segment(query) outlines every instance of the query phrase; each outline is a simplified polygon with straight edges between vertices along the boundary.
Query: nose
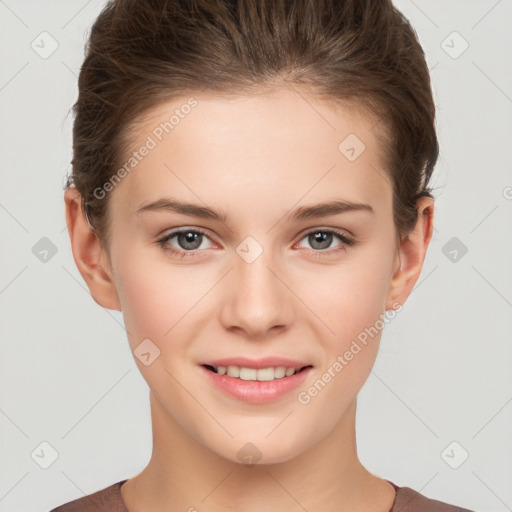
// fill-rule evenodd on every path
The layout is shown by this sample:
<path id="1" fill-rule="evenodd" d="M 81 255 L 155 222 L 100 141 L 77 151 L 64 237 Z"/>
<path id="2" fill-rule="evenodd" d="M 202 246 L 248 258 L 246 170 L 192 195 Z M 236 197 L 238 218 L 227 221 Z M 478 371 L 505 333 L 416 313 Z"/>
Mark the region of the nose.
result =
<path id="1" fill-rule="evenodd" d="M 261 255 L 252 262 L 236 255 L 235 259 L 234 268 L 230 273 L 222 299 L 223 301 L 220 314 L 220 319 L 226 329 L 233 331 L 240 331 L 246 338 L 268 338 L 270 331 L 280 331 L 291 325 L 294 313 L 293 302 L 294 298 L 292 293 L 287 286 L 285 272 L 275 262 L 270 250 L 264 250 Z"/>

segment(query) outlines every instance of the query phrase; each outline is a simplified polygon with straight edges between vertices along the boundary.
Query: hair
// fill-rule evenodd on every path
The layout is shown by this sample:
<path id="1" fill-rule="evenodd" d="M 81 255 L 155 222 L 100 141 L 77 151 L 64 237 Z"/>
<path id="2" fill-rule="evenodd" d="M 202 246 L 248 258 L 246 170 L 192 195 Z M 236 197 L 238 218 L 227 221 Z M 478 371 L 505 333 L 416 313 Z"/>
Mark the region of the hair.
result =
<path id="1" fill-rule="evenodd" d="M 109 238 L 108 214 L 110 193 L 100 198 L 93 192 L 108 182 L 124 160 L 139 120 L 152 109 L 169 100 L 194 93 L 214 93 L 245 96 L 282 83 L 310 91 L 322 98 L 362 110 L 379 124 L 385 170 L 393 191 L 393 218 L 399 240 L 411 231 L 417 221 L 417 200 L 423 196 L 433 197 L 429 183 L 439 152 L 435 126 L 435 108 L 425 56 L 414 29 L 389 0 L 110 0 L 91 26 L 84 60 L 78 79 L 79 94 L 74 107 L 72 171 L 64 187 L 75 187 L 81 195 L 83 211 L 102 244 Z"/>

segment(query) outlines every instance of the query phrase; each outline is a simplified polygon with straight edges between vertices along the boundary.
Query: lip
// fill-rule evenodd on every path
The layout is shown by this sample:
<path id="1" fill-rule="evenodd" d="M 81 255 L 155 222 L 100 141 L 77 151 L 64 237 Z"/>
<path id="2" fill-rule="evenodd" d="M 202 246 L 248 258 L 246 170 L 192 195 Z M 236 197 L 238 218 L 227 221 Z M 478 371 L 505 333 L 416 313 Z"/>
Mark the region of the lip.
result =
<path id="1" fill-rule="evenodd" d="M 258 364 L 261 366 L 249 366 L 247 362 L 240 364 L 241 359 L 229 359 L 213 361 L 204 364 L 215 366 L 225 366 L 224 361 L 231 363 L 226 365 L 243 366 L 255 368 L 266 368 L 270 366 L 280 366 L 295 367 L 298 363 L 301 367 L 308 366 L 308 367 L 290 377 L 285 377 L 271 381 L 263 381 L 243 380 L 225 375 L 220 375 L 201 365 L 199 367 L 207 379 L 218 389 L 230 396 L 245 402 L 255 404 L 263 404 L 275 401 L 291 392 L 302 384 L 313 369 L 311 365 L 304 364 L 288 360 L 273 358 L 269 358 L 256 361 L 250 361 L 251 365 Z M 285 361 L 286 364 L 278 364 L 274 361 Z M 234 364 L 233 361 L 239 361 L 239 364 Z M 271 365 L 268 361 L 272 361 Z"/>
<path id="2" fill-rule="evenodd" d="M 244 357 L 232 357 L 230 358 L 226 358 L 215 360 L 205 361 L 199 364 L 204 365 L 208 365 L 217 367 L 220 366 L 236 366 L 257 369 L 262 369 L 272 367 L 283 366 L 287 368 L 295 368 L 297 371 L 306 366 L 312 366 L 311 363 L 278 357 L 268 357 L 257 359 L 251 359 Z"/>

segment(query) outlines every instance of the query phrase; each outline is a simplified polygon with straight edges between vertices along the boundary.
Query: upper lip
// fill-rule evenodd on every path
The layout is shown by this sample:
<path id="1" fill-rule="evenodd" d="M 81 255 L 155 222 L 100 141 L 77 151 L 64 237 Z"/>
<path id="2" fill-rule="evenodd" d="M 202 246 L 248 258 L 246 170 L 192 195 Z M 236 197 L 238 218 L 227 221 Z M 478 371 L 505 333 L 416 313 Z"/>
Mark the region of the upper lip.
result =
<path id="1" fill-rule="evenodd" d="M 309 363 L 304 361 L 300 361 L 279 357 L 268 357 L 257 359 L 250 359 L 246 357 L 232 357 L 220 359 L 205 361 L 200 364 L 217 367 L 222 366 L 226 367 L 229 366 L 234 366 L 258 369 L 262 369 L 272 367 L 277 367 L 282 366 L 288 368 L 295 368 L 295 370 L 299 370 L 307 366 L 313 366 Z"/>

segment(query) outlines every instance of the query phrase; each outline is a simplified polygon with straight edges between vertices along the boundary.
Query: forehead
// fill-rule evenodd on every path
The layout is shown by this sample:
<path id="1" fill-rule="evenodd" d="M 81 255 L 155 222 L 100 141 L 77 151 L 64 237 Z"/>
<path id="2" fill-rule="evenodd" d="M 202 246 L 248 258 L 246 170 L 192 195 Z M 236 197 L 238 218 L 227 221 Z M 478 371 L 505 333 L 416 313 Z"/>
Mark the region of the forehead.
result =
<path id="1" fill-rule="evenodd" d="M 383 207 L 391 203 L 391 187 L 383 163 L 383 144 L 374 130 L 375 120 L 353 106 L 323 100 L 310 94 L 288 88 L 281 88 L 247 96 L 199 94 L 177 98 L 161 104 L 150 111 L 133 127 L 130 149 L 138 153 L 144 145 L 148 149 L 113 192 L 132 212 L 143 203 L 157 200 L 167 192 L 195 202 L 205 199 L 207 203 L 227 208 L 231 204 L 245 204 L 246 209 L 251 205 L 256 214 L 258 202 L 260 207 L 294 205 L 303 198 L 306 202 L 337 196 L 356 201 L 382 203 Z"/>

